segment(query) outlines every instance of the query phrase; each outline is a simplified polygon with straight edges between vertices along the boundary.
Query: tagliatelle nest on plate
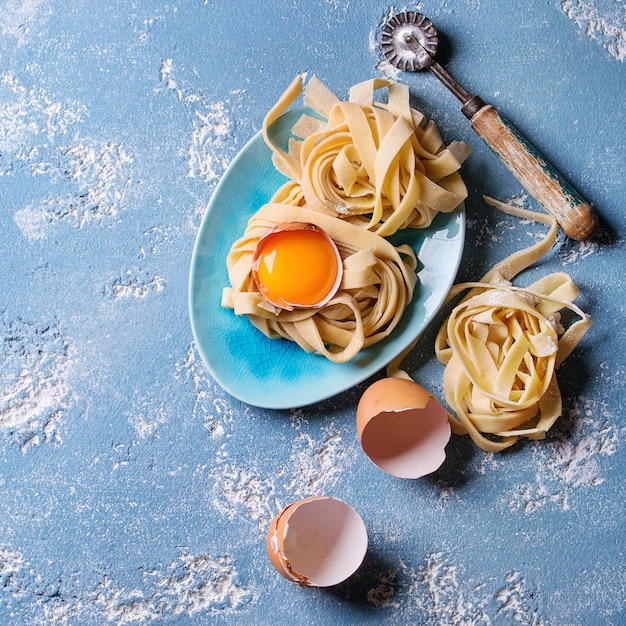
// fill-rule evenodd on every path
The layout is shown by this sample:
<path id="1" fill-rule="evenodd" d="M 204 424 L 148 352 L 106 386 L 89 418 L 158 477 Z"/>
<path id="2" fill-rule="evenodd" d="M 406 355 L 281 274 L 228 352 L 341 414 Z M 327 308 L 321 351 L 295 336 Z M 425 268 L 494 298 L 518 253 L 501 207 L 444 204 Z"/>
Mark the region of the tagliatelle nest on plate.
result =
<path id="1" fill-rule="evenodd" d="M 270 202 L 261 208 L 249 221 L 245 233 L 232 247 L 227 258 L 227 267 L 231 287 L 223 290 L 222 305 L 233 310 L 238 315 L 246 315 L 254 326 L 270 338 L 283 337 L 295 342 L 307 352 L 316 352 L 335 362 L 346 362 L 361 350 L 387 337 L 396 326 L 412 297 L 416 282 L 416 256 L 409 246 L 395 247 L 385 239 L 350 223 L 305 207 Z M 328 303 L 319 308 L 306 308 L 290 311 L 274 307 L 259 291 L 252 273 L 252 260 L 259 239 L 274 227 L 287 221 L 306 222 L 319 226 L 331 237 L 338 247 L 343 266 L 343 277 L 338 291 Z"/>
<path id="2" fill-rule="evenodd" d="M 352 86 L 348 101 L 340 101 L 314 76 L 308 81 L 303 102 L 324 119 L 303 115 L 292 131 L 293 135 L 286 152 L 271 141 L 269 128 L 303 92 L 302 78 L 298 75 L 264 119 L 263 130 L 266 143 L 272 149 L 274 166 L 290 179 L 272 200 L 302 205 L 355 223 L 382 236 L 387 236 L 403 228 L 427 228 L 438 212 L 450 212 L 457 208 L 467 196 L 467 190 L 458 170 L 471 151 L 465 143 L 456 141 L 446 147 L 434 121 L 426 122 L 424 115 L 410 107 L 408 86 L 391 81 L 375 79 Z M 387 88 L 387 103 L 374 101 L 375 91 Z"/>
<path id="3" fill-rule="evenodd" d="M 552 274 L 525 288 L 514 287 L 511 282 L 514 277 L 544 255 L 554 242 L 557 231 L 556 221 L 549 216 L 522 209 L 486 198 L 487 202 L 505 212 L 524 218 L 549 224 L 551 228 L 546 237 L 535 245 L 514 254 L 499 263 L 478 282 L 458 284 L 452 289 L 449 298 L 469 289 L 461 302 L 455 306 L 436 336 L 435 348 L 438 359 L 446 365 L 444 373 L 444 390 L 446 401 L 454 413 L 449 418 L 453 432 L 469 435 L 481 449 L 492 452 L 502 450 L 512 445 L 521 437 L 542 439 L 562 412 L 562 400 L 556 377 L 557 368 L 576 346 L 591 325 L 589 317 L 572 302 L 580 291 L 567 274 L 560 272 Z M 581 318 L 566 329 L 562 327 L 560 312 L 567 308 Z M 388 366 L 388 374 L 408 378 L 398 366 L 406 352 Z"/>

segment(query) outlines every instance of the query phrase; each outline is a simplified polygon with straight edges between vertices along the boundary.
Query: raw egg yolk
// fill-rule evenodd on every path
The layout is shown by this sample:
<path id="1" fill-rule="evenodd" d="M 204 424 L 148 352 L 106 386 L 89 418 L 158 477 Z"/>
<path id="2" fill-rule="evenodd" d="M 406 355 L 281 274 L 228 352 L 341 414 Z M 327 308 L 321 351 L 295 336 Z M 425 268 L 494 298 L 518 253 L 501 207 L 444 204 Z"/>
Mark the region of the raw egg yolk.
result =
<path id="1" fill-rule="evenodd" d="M 322 231 L 310 229 L 276 231 L 266 239 L 257 260 L 258 287 L 268 300 L 279 306 L 285 304 L 300 307 L 308 307 L 318 305 L 328 295 L 335 285 L 338 269 L 337 253 L 332 243 Z"/>

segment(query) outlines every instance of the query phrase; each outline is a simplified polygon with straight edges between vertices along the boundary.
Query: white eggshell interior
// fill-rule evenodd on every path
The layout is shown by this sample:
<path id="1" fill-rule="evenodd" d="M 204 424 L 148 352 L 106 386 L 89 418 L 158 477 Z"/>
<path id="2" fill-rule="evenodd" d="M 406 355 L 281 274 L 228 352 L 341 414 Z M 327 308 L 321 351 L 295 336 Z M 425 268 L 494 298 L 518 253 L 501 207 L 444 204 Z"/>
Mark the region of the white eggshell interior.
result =
<path id="1" fill-rule="evenodd" d="M 358 513 L 347 504 L 337 499 L 324 497 L 307 501 L 297 507 L 290 516 L 285 529 L 283 548 L 285 556 L 294 572 L 306 577 L 309 585 L 323 587 L 335 585 L 345 580 L 359 568 L 366 553 L 368 542 L 366 527 Z"/>
<path id="2" fill-rule="evenodd" d="M 440 467 L 445 459 L 445 448 L 450 438 L 451 432 L 446 411 L 436 400 L 431 398 L 424 408 L 382 412 L 371 418 L 361 434 L 361 444 L 365 453 L 379 468 L 392 475 L 402 478 L 418 478 L 433 472 Z"/>

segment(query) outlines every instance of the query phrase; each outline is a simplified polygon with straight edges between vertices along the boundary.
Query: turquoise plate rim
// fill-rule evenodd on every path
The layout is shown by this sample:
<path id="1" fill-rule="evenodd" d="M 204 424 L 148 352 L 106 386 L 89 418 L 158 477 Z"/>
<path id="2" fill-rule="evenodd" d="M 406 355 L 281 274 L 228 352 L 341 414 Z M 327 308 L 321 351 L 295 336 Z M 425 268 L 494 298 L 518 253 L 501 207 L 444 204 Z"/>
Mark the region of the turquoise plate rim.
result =
<path id="1" fill-rule="evenodd" d="M 271 409 L 291 409 L 311 405 L 337 395 L 362 382 L 382 369 L 419 337 L 441 308 L 458 272 L 465 240 L 465 212 L 463 204 L 449 214 L 439 214 L 428 229 L 408 229 L 392 237 L 393 244 L 409 243 L 419 258 L 416 292 L 399 325 L 386 339 L 361 351 L 351 362 L 340 364 L 334 363 L 319 355 L 306 353 L 294 343 L 283 339 L 269 339 L 242 317 L 221 306 L 222 290 L 228 283 L 225 260 L 232 243 L 243 234 L 248 220 L 273 194 L 286 178 L 276 171 L 271 161 L 271 153 L 259 131 L 242 148 L 225 171 L 210 200 L 198 231 L 192 254 L 188 287 L 188 303 L 191 326 L 195 345 L 212 378 L 230 395 L 250 405 Z M 272 125 L 270 132 L 279 145 L 286 145 L 292 126 L 308 108 L 302 107 L 287 112 Z"/>

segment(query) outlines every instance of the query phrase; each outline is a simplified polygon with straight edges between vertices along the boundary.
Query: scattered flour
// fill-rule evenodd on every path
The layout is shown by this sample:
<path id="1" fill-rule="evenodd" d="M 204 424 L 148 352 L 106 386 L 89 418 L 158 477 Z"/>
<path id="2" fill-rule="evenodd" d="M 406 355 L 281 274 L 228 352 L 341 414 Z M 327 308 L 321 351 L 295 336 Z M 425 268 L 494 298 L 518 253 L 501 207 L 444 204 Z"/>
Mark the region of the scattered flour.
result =
<path id="1" fill-rule="evenodd" d="M 166 285 L 166 280 L 159 276 L 151 274 L 142 269 L 132 270 L 125 270 L 123 275 L 115 278 L 105 288 L 105 294 L 110 295 L 113 299 L 130 298 L 128 297 L 141 298 L 145 298 L 148 294 L 163 291 Z"/>
<path id="2" fill-rule="evenodd" d="M 228 436 L 232 432 L 233 422 L 233 414 L 227 402 L 222 397 L 217 397 L 212 393 L 205 390 L 199 390 L 196 397 L 196 401 L 194 409 L 194 415 L 201 415 L 204 426 L 212 439 L 224 436 Z"/>
<path id="3" fill-rule="evenodd" d="M 226 153 L 230 142 L 229 138 L 232 124 L 226 113 L 224 102 L 206 104 L 204 111 L 195 111 L 195 116 L 192 120 L 193 129 L 188 154 L 188 177 L 199 176 L 206 181 L 211 182 L 217 181 L 227 167 L 230 160 Z"/>
<path id="4" fill-rule="evenodd" d="M 179 230 L 176 226 L 169 224 L 163 227 L 157 226 L 152 226 L 143 233 L 145 240 L 145 244 L 141 246 L 139 256 L 141 260 L 148 256 L 152 256 L 162 252 L 163 247 L 170 244 L 178 236 Z M 197 230 L 197 224 L 193 232 L 195 236 Z"/>
<path id="5" fill-rule="evenodd" d="M 569 248 L 562 248 L 559 253 L 559 257 L 564 265 L 568 265 L 584 259 L 596 253 L 600 250 L 601 244 L 598 240 L 582 241 L 576 241 L 568 240 Z"/>
<path id="6" fill-rule="evenodd" d="M 213 612 L 223 614 L 230 614 L 242 609 L 253 600 L 253 593 L 239 584 L 237 571 L 232 557 L 226 556 L 193 555 L 184 553 L 166 566 L 144 571 L 142 590 L 128 590 L 124 587 L 117 587 L 110 579 L 105 579 L 93 600 L 93 604 L 107 620 L 119 625 L 133 623 L 147 623 L 157 620 L 162 620 L 165 615 L 184 615 L 190 617 L 201 612 Z"/>
<path id="7" fill-rule="evenodd" d="M 160 78 L 167 90 L 173 93 L 184 106 L 191 122 L 191 136 L 187 155 L 188 177 L 199 177 L 210 183 L 216 183 L 226 169 L 236 150 L 236 139 L 233 134 L 233 123 L 226 101 L 210 102 L 201 94 L 190 92 L 188 87 L 180 85 L 176 78 L 172 59 L 166 59 L 161 62 Z"/>
<path id="8" fill-rule="evenodd" d="M 77 623 L 77 618 L 82 615 L 90 612 L 84 606 L 82 601 L 76 598 L 67 601 L 65 598 L 57 597 L 43 603 L 42 610 L 42 614 L 34 616 L 33 623 L 36 626 L 71 626 Z"/>
<path id="9" fill-rule="evenodd" d="M 525 626 L 544 626 L 546 623 L 542 617 L 538 614 L 538 609 L 532 605 L 535 603 L 530 600 L 532 594 L 527 591 L 525 581 L 520 572 L 511 572 L 506 578 L 506 585 L 498 591 L 495 597 L 501 604 L 498 610 L 498 614 L 504 614 L 507 618 Z"/>
<path id="10" fill-rule="evenodd" d="M 290 459 L 292 466 L 281 471 L 281 475 L 288 473 L 288 483 L 283 487 L 298 498 L 325 492 L 343 476 L 351 458 L 355 457 L 350 447 L 346 447 L 340 432 L 331 424 L 322 428 L 321 437 L 317 438 L 302 430 L 302 410 L 293 410 L 290 422 L 295 431 L 291 447 Z M 212 504 L 230 521 L 241 515 L 263 527 L 280 508 L 273 478 L 265 476 L 248 464 L 244 467 L 228 458 L 222 447 L 222 452 L 216 456 L 214 467 L 210 470 L 207 483 L 212 485 Z M 190 345 L 186 355 L 177 366 L 176 377 L 191 380 L 195 394 L 194 415 L 201 418 L 210 437 L 215 440 L 231 438 L 233 431 L 234 417 L 228 403 L 223 399 L 221 391 L 210 378 L 193 345 Z"/>
<path id="11" fill-rule="evenodd" d="M 10 586 L 12 580 L 15 575 L 20 573 L 24 565 L 24 557 L 18 552 L 0 545 L 0 588 L 3 589 Z"/>
<path id="12" fill-rule="evenodd" d="M 400 70 L 395 67 L 385 59 L 378 62 L 376 67 L 382 74 L 385 79 L 392 81 L 398 81 L 400 78 Z"/>
<path id="13" fill-rule="evenodd" d="M 276 500 L 274 484 L 268 477 L 262 477 L 261 473 L 249 468 L 249 463 L 245 469 L 233 462 L 215 465 L 210 471 L 207 477 L 207 484 L 212 485 L 213 495 L 212 503 L 227 519 L 231 520 L 239 516 L 242 511 L 247 518 L 256 523 L 260 529 L 264 529 L 274 515 L 280 508 Z"/>
<path id="14" fill-rule="evenodd" d="M 385 577 L 388 587 L 384 583 L 368 594 L 368 600 L 377 608 L 386 608 L 387 602 L 400 613 L 407 616 L 407 622 L 416 623 L 416 617 L 420 616 L 419 623 L 433 623 L 451 626 L 489 626 L 504 619 L 507 624 L 518 623 L 527 626 L 545 626 L 546 622 L 539 614 L 534 590 L 529 590 L 521 573 L 513 572 L 506 576 L 503 585 L 491 591 L 490 583 L 469 581 L 462 567 L 452 561 L 449 555 L 441 552 L 427 554 L 424 562 L 415 570 L 400 561 L 399 574 L 400 583 L 405 580 L 404 588 L 398 590 L 399 582 L 393 577 Z"/>
<path id="15" fill-rule="evenodd" d="M 484 608 L 488 598 L 482 598 L 475 604 L 467 596 L 459 581 L 460 572 L 458 567 L 443 552 L 429 554 L 423 564 L 416 571 L 401 562 L 401 566 L 404 576 L 408 577 L 408 587 L 404 593 L 408 596 L 407 602 L 412 603 L 430 619 L 434 619 L 438 623 L 444 623 L 450 626 L 470 625 L 475 626 L 492 624 Z"/>
<path id="16" fill-rule="evenodd" d="M 0 428 L 25 451 L 32 446 L 48 442 L 60 444 L 59 421 L 73 403 L 73 395 L 69 381 L 72 370 L 72 350 L 68 341 L 54 324 L 31 323 L 18 320 L 11 323 L 6 322 L 1 344 L 0 379 Z"/>
<path id="17" fill-rule="evenodd" d="M 340 10 L 346 12 L 350 5 L 350 0 L 344 0 L 340 3 L 336 0 L 325 0 L 325 2 L 331 6 L 335 11 L 339 11 Z"/>
<path id="18" fill-rule="evenodd" d="M 67 159 L 64 171 L 69 179 L 75 183 L 80 197 L 84 198 L 82 211 L 77 211 L 79 226 L 91 218 L 99 219 L 105 216 L 115 216 L 123 201 L 125 188 L 132 178 L 127 168 L 133 161 L 120 144 L 111 142 L 92 144 L 79 143 L 68 147 L 64 153 Z"/>
<path id="19" fill-rule="evenodd" d="M 347 469 L 351 459 L 355 458 L 354 451 L 343 442 L 341 435 L 334 427 L 332 423 L 322 428 L 322 439 L 317 439 L 302 431 L 299 420 L 292 417 L 292 424 L 296 430 L 296 435 L 292 443 L 292 449 L 290 459 L 293 464 L 289 482 L 285 487 L 299 497 L 306 497 L 317 494 L 326 493 L 330 487 L 334 486 Z M 300 411 L 294 411 L 294 415 L 299 415 Z"/>
<path id="20" fill-rule="evenodd" d="M 57 169 L 51 176 L 58 176 L 62 171 L 72 190 L 72 194 L 49 197 L 39 202 L 31 204 L 17 211 L 14 216 L 14 220 L 24 236 L 32 240 L 45 238 L 51 226 L 62 220 L 68 221 L 78 228 L 92 222 L 99 224 L 117 217 L 119 211 L 126 207 L 126 189 L 131 181 L 130 164 L 134 161 L 119 144 L 109 142 L 95 145 L 79 143 L 64 149 L 60 154 Z"/>
<path id="21" fill-rule="evenodd" d="M 18 48 L 25 44 L 30 40 L 31 28 L 31 24 L 37 18 L 40 20 L 48 15 L 50 11 L 46 10 L 50 0 L 11 0 L 5 2 L 0 17 L 0 31 L 3 36 L 10 36 L 15 38 Z"/>
<path id="22" fill-rule="evenodd" d="M 157 432 L 159 427 L 167 422 L 167 416 L 166 411 L 160 403 L 150 400 L 145 400 L 131 413 L 127 413 L 129 423 L 135 429 L 137 436 L 141 439 L 154 436 Z"/>
<path id="23" fill-rule="evenodd" d="M 575 22 L 578 27 L 589 37 L 598 43 L 615 59 L 623 62 L 626 58 L 626 4 L 618 1 L 609 4 L 604 2 L 599 9 L 597 0 L 564 0 L 561 4 L 561 9 L 568 18 Z"/>
<path id="24" fill-rule="evenodd" d="M 480 459 L 480 463 L 477 469 L 479 474 L 484 475 L 489 471 L 495 470 L 498 466 L 498 455 L 492 452 L 485 452 Z"/>
<path id="25" fill-rule="evenodd" d="M 25 560 L 21 554 L 0 546 L 0 592 L 10 593 L 15 597 L 31 597 L 30 608 L 33 624 L 37 626 L 67 626 L 78 623 L 93 623 L 94 617 L 119 626 L 126 624 L 146 624 L 172 616 L 192 617 L 197 614 L 231 615 L 245 611 L 256 596 L 240 583 L 234 558 L 227 555 L 211 556 L 206 554 L 194 555 L 182 551 L 170 564 L 142 568 L 141 589 L 126 588 L 105 575 L 95 588 L 83 590 L 80 596 L 66 592 L 61 584 L 49 592 L 39 589 L 42 578 Z"/>
<path id="26" fill-rule="evenodd" d="M 366 595 L 367 602 L 377 609 L 386 608 L 398 609 L 400 605 L 395 598 L 397 584 L 397 574 L 392 570 L 382 573 L 379 577 L 379 583 L 376 587 L 369 590 Z"/>
<path id="27" fill-rule="evenodd" d="M 78 228 L 89 222 L 99 222 L 116 217 L 119 211 L 125 207 L 126 188 L 131 181 L 130 165 L 134 160 L 119 143 L 82 140 L 70 144 L 67 140 L 70 132 L 88 116 L 88 109 L 78 101 L 61 102 L 41 88 L 24 86 L 14 73 L 5 72 L 0 75 L 0 176 L 6 177 L 24 175 L 35 177 L 44 176 L 59 192 L 36 201 L 31 201 L 14 213 L 14 220 L 24 236 L 30 239 L 44 239 L 51 225 L 61 220 L 71 220 Z"/>
<path id="28" fill-rule="evenodd" d="M 380 46 L 380 41 L 383 29 L 386 24 L 397 12 L 394 7 L 389 7 L 388 11 L 383 15 L 378 25 L 370 31 L 369 36 L 368 46 L 371 53 L 380 59 L 376 67 L 387 80 L 397 81 L 401 73 L 399 69 L 395 67 L 390 63 L 381 55 Z"/>
<path id="29" fill-rule="evenodd" d="M 533 447 L 533 454 L 537 462 L 537 474 L 535 482 L 522 485 L 509 501 L 508 506 L 510 510 L 520 510 L 529 514 L 548 506 L 566 510 L 570 509 L 572 496 L 580 489 L 590 489 L 599 485 L 604 481 L 602 465 L 602 458 L 614 455 L 617 451 L 621 437 L 616 428 L 609 410 L 603 403 L 581 400 L 569 413 L 568 419 L 574 434 L 540 442 Z"/>
<path id="30" fill-rule="evenodd" d="M 85 106 L 76 101 L 60 102 L 43 89 L 35 87 L 26 88 L 13 72 L 2 72 L 0 76 L 0 176 L 10 175 L 13 169 L 23 164 L 27 165 L 33 174 L 42 173 L 54 168 L 54 158 L 45 159 L 50 147 L 87 116 L 87 110 Z"/>
<path id="31" fill-rule="evenodd" d="M 195 397 L 193 411 L 193 419 L 201 419 L 204 426 L 212 439 L 216 439 L 232 435 L 234 416 L 229 404 L 224 400 L 222 391 L 210 378 L 193 344 L 190 344 L 185 356 L 176 366 L 175 378 L 179 379 L 183 378 L 192 382 Z"/>
<path id="32" fill-rule="evenodd" d="M 178 87 L 174 78 L 173 59 L 164 59 L 161 64 L 160 71 L 160 79 L 165 85 L 167 89 L 175 93 L 179 101 L 182 101 L 183 97 L 183 93 Z"/>

